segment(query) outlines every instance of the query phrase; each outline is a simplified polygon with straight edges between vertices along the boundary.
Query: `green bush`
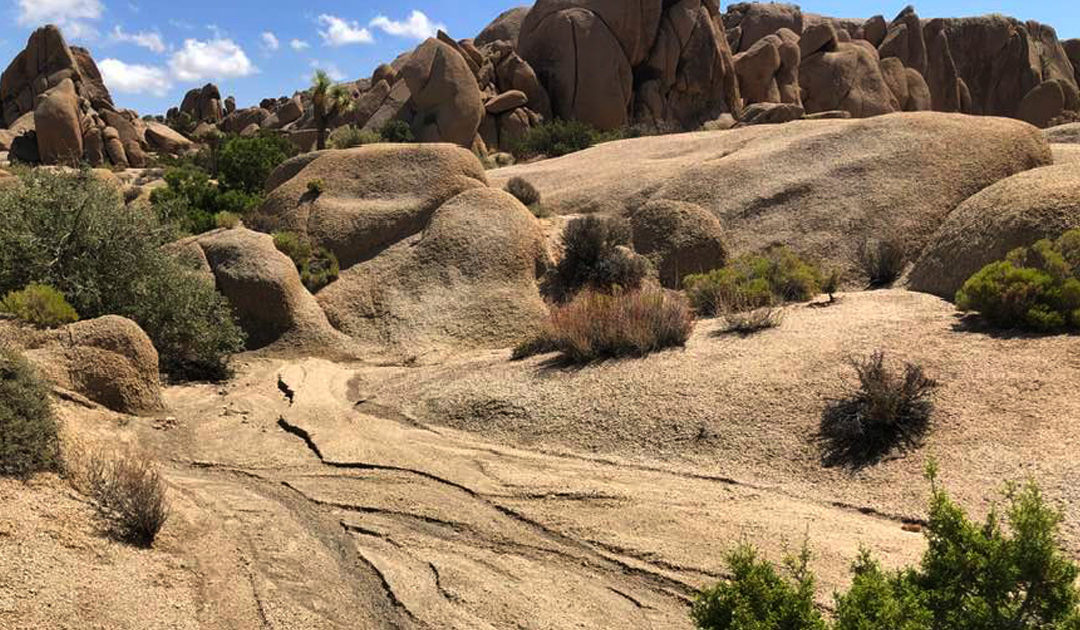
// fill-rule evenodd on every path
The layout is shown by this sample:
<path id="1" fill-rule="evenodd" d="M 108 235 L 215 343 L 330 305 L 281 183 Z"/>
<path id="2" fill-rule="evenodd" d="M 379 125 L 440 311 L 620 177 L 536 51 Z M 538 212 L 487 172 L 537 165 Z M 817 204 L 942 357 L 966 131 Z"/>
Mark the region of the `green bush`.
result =
<path id="1" fill-rule="evenodd" d="M 239 215 L 227 211 L 225 212 L 221 212 L 215 215 L 215 223 L 217 228 L 233 229 L 239 226 L 241 220 Z"/>
<path id="2" fill-rule="evenodd" d="M 218 178 L 221 185 L 225 190 L 241 191 L 250 195 L 260 195 L 270 173 L 280 164 L 297 153 L 297 149 L 291 141 L 282 136 L 269 134 L 250 137 L 231 137 L 223 143 L 217 157 Z"/>
<path id="3" fill-rule="evenodd" d="M 36 472 L 59 469 L 60 463 L 58 427 L 50 402 L 48 385 L 38 377 L 27 361 L 19 355 L 6 351 L 0 351 L 0 475 L 24 478 Z"/>
<path id="4" fill-rule="evenodd" d="M 61 292 L 81 316 L 92 318 L 111 313 L 132 318 L 147 332 L 159 353 L 162 369 L 174 377 L 216 378 L 224 375 L 226 356 L 243 348 L 243 336 L 224 297 L 217 293 L 212 283 L 160 249 L 172 235 L 151 212 L 123 205 L 115 189 L 87 172 L 68 174 L 35 169 L 19 172 L 19 182 L 0 188 L 0 212 L 6 219 L 0 223 L 0 292 L 13 291 L 34 283 L 51 285 Z"/>
<path id="5" fill-rule="evenodd" d="M 523 138 L 513 149 L 512 153 L 519 159 L 543 156 L 553 158 L 587 149 L 601 140 L 615 139 L 605 137 L 587 124 L 579 121 L 571 121 L 555 119 L 529 129 Z"/>
<path id="6" fill-rule="evenodd" d="M 0 302 L 0 311 L 9 313 L 21 320 L 43 328 L 54 328 L 78 320 L 78 314 L 59 291 L 47 285 L 32 284 L 20 291 L 9 292 L 5 298 Z"/>
<path id="7" fill-rule="evenodd" d="M 325 248 L 313 246 L 308 239 L 294 232 L 276 232 L 273 237 L 276 248 L 290 258 L 296 266 L 302 282 L 310 292 L 314 293 L 336 280 L 340 272 L 339 262 L 334 254 Z"/>
<path id="8" fill-rule="evenodd" d="M 885 363 L 884 353 L 879 351 L 864 359 L 852 359 L 851 364 L 857 375 L 859 388 L 848 397 L 831 401 L 822 416 L 821 434 L 825 441 L 827 463 L 859 466 L 874 462 L 894 449 L 917 446 L 928 428 L 933 408 L 932 396 L 939 384 L 926 376 L 921 366 L 906 363 L 902 372 L 891 370 Z"/>
<path id="9" fill-rule="evenodd" d="M 632 238 L 629 223 L 623 218 L 590 215 L 569 221 L 563 233 L 564 253 L 548 283 L 547 290 L 559 301 L 566 301 L 582 288 L 588 287 L 597 291 L 610 292 L 617 290 L 630 291 L 639 288 L 648 271 L 648 265 L 643 258 L 632 255 L 627 248 Z"/>
<path id="10" fill-rule="evenodd" d="M 309 194 L 316 197 L 320 195 L 324 192 L 325 188 L 325 182 L 321 179 L 314 179 L 307 182 L 307 190 Z"/>
<path id="11" fill-rule="evenodd" d="M 373 131 L 361 129 L 353 125 L 346 125 L 336 129 L 329 134 L 328 141 L 328 146 L 332 149 L 347 149 L 361 146 L 369 144 L 384 142 L 384 138 L 378 133 Z"/>
<path id="12" fill-rule="evenodd" d="M 1048 506 L 1035 483 L 1006 485 L 1004 514 L 993 508 L 983 523 L 973 522 L 937 483 L 935 467 L 929 466 L 928 473 L 932 489 L 928 524 L 924 530 L 928 545 L 919 565 L 898 571 L 884 571 L 866 550 L 853 563 L 854 582 L 845 593 L 835 593 L 835 619 L 830 626 L 837 630 L 989 630 L 1032 629 L 1074 630 L 1080 627 L 1080 596 L 1076 584 L 1080 569 L 1059 544 L 1062 513 Z M 784 583 L 769 564 L 758 561 L 752 550 L 739 550 L 729 560 L 732 578 L 700 593 L 691 613 L 698 628 L 713 630 L 762 630 L 829 627 L 812 611 L 813 577 L 804 561 L 796 564 L 795 578 Z"/>
<path id="13" fill-rule="evenodd" d="M 777 303 L 807 301 L 819 292 L 822 281 L 821 274 L 817 267 L 803 260 L 785 246 L 774 246 L 757 255 L 745 255 L 731 262 L 724 267 L 702 274 L 688 275 L 683 281 L 686 292 L 693 306 L 700 314 L 708 316 L 740 309 L 745 310 L 766 307 Z"/>
<path id="14" fill-rule="evenodd" d="M 989 264 L 967 280 L 956 296 L 956 305 L 963 311 L 976 311 L 992 325 L 1002 328 L 1017 328 L 1041 332 L 1059 332 L 1067 330 L 1080 330 L 1080 230 L 1071 230 L 1054 241 L 1042 240 L 1027 248 L 1019 248 L 1010 253 L 1006 260 Z"/>
<path id="15" fill-rule="evenodd" d="M 391 143 L 411 143 L 415 142 L 415 137 L 410 126 L 407 122 L 400 120 L 391 120 L 380 128 L 379 134 L 384 142 Z"/>

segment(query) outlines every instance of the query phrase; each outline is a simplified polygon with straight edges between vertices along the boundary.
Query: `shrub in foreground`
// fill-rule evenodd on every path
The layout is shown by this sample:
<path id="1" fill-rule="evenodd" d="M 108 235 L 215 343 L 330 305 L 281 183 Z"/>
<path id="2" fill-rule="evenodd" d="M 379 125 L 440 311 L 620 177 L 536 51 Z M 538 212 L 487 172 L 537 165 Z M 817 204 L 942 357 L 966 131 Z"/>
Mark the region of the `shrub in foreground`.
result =
<path id="1" fill-rule="evenodd" d="M 67 174 L 36 169 L 20 172 L 19 182 L 0 188 L 0 212 L 6 219 L 0 223 L 0 293 L 17 290 L 33 283 L 50 285 L 60 291 L 81 316 L 91 318 L 113 313 L 132 319 L 145 330 L 159 352 L 162 370 L 177 378 L 216 378 L 224 375 L 226 356 L 243 348 L 243 336 L 224 297 L 208 282 L 184 263 L 160 250 L 172 233 L 142 208 L 123 206 L 115 189 L 86 172 Z"/>
<path id="2" fill-rule="evenodd" d="M 1004 493 L 1005 510 L 992 509 L 984 523 L 973 522 L 936 482 L 936 471 L 932 465 L 928 469 L 932 490 L 928 523 L 924 530 L 928 545 L 919 565 L 896 571 L 885 571 L 866 550 L 853 563 L 854 582 L 846 592 L 835 594 L 835 619 L 827 624 L 813 608 L 813 579 L 805 554 L 787 564 L 792 577 L 783 580 L 772 565 L 758 558 L 752 549 L 741 548 L 728 559 L 732 578 L 702 591 L 691 610 L 696 627 L 708 630 L 771 630 L 831 628 L 838 630 L 991 630 L 1028 629 L 1074 630 L 1080 627 L 1080 597 L 1076 583 L 1080 568 L 1060 546 L 1061 512 L 1047 505 L 1036 484 L 1008 485 Z"/>
<path id="3" fill-rule="evenodd" d="M 703 274 L 688 275 L 684 280 L 684 286 L 688 297 L 699 314 L 709 316 L 735 311 L 767 307 L 778 303 L 806 301 L 814 297 L 820 290 L 822 279 L 820 271 L 812 264 L 802 259 L 785 246 L 773 246 L 759 254 L 744 255 L 732 261 L 728 265 Z"/>
<path id="4" fill-rule="evenodd" d="M 60 463 L 58 435 L 58 426 L 50 402 L 48 385 L 40 378 L 24 358 L 12 352 L 0 350 L 0 475 L 24 478 L 36 472 L 57 469 Z"/>
<path id="5" fill-rule="evenodd" d="M 976 311 L 992 325 L 1002 328 L 1016 328 L 1041 332 L 1059 332 L 1069 330 L 1080 330 L 1080 230 L 1071 230 L 1054 241 L 1042 240 L 1027 248 L 1019 248 L 1011 252 L 1004 261 L 991 263 L 968 279 L 956 296 L 956 305 L 963 311 Z"/>
<path id="6" fill-rule="evenodd" d="M 340 272 L 339 262 L 334 254 L 325 248 L 313 246 L 308 239 L 294 232 L 278 232 L 273 235 L 275 247 L 293 261 L 300 275 L 302 283 L 313 293 L 321 289 L 337 279 Z"/>
<path id="7" fill-rule="evenodd" d="M 0 312 L 6 312 L 21 320 L 43 328 L 53 328 L 77 321 L 79 315 L 58 290 L 46 285 L 32 284 L 20 291 L 11 291 L 0 303 Z"/>
<path id="8" fill-rule="evenodd" d="M 170 515 L 164 480 L 156 463 L 143 453 L 127 447 L 112 453 L 101 449 L 70 452 L 69 475 L 74 486 L 93 500 L 98 514 L 110 535 L 119 540 L 144 547 L 150 547 Z"/>
<path id="9" fill-rule="evenodd" d="M 573 296 L 578 290 L 587 287 L 596 291 L 611 292 L 616 290 L 631 291 L 639 288 L 648 271 L 645 259 L 633 255 L 627 247 L 631 239 L 630 224 L 624 218 L 589 215 L 569 221 L 563 233 L 564 254 L 555 268 L 547 290 L 558 300 L 563 302 Z"/>
<path id="10" fill-rule="evenodd" d="M 896 371 L 886 365 L 884 353 L 877 351 L 868 358 L 850 360 L 859 381 L 859 388 L 847 398 L 831 401 L 822 416 L 821 435 L 825 443 L 827 463 L 860 465 L 875 461 L 895 448 L 902 449 L 918 445 L 929 426 L 933 405 L 932 397 L 939 384 L 926 376 L 921 366 L 906 363 L 902 371 Z"/>
<path id="11" fill-rule="evenodd" d="M 547 351 L 559 351 L 566 360 L 576 363 L 586 363 L 601 359 L 634 356 L 643 356 L 661 349 L 685 345 L 693 329 L 694 323 L 693 315 L 683 298 L 677 294 L 659 289 L 644 289 L 639 291 L 610 295 L 590 290 L 583 291 L 568 304 L 555 308 L 540 335 L 523 343 L 515 349 L 514 356 L 520 358 Z"/>

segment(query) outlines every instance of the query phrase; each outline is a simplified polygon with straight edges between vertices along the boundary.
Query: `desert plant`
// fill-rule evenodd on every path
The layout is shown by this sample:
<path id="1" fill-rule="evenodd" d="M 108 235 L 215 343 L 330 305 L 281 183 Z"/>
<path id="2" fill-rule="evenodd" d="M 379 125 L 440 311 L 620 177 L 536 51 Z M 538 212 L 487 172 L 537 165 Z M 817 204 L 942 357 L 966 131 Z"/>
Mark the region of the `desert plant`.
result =
<path id="1" fill-rule="evenodd" d="M 21 320 L 43 328 L 54 328 L 78 320 L 78 315 L 74 308 L 68 303 L 60 292 L 50 286 L 37 284 L 32 284 L 20 291 L 9 292 L 5 298 L 0 302 L 0 312 L 7 312 Z"/>
<path id="2" fill-rule="evenodd" d="M 763 307 L 786 302 L 809 300 L 820 291 L 821 273 L 815 266 L 801 258 L 785 246 L 773 246 L 758 254 L 745 255 L 730 262 L 725 266 L 703 274 L 688 275 L 683 279 L 684 288 L 693 306 L 701 315 L 710 316 L 731 311 L 733 305 L 744 310 Z"/>
<path id="3" fill-rule="evenodd" d="M 626 247 L 630 242 L 631 235 L 629 223 L 623 218 L 589 215 L 569 221 L 563 233 L 564 254 L 555 268 L 547 287 L 548 292 L 559 301 L 567 300 L 584 287 L 610 292 L 614 290 L 630 291 L 639 288 L 648 271 L 646 260 L 632 254 Z"/>
<path id="4" fill-rule="evenodd" d="M 978 311 L 983 318 L 996 327 L 1025 329 L 1041 332 L 1057 332 L 1065 330 L 1080 330 L 1080 230 L 1071 230 L 1054 241 L 1044 239 L 1027 248 L 1019 248 L 1009 253 L 1006 260 L 989 264 L 967 280 L 956 296 L 956 305 L 963 311 Z"/>
<path id="5" fill-rule="evenodd" d="M 92 499 L 99 517 L 110 535 L 119 540 L 144 547 L 150 547 L 170 515 L 165 484 L 157 464 L 144 453 L 129 447 L 115 450 L 93 449 L 68 450 L 68 475 L 74 487 Z"/>
<path id="6" fill-rule="evenodd" d="M 536 187 L 527 180 L 519 176 L 509 178 L 504 189 L 515 197 L 524 205 L 529 207 L 540 204 L 541 200 L 541 193 Z"/>
<path id="7" fill-rule="evenodd" d="M 889 286 L 898 279 L 903 272 L 907 260 L 906 247 L 898 236 L 890 236 L 882 239 L 869 239 L 860 244 L 856 251 L 855 260 L 862 272 L 867 278 L 870 287 L 877 288 Z"/>
<path id="8" fill-rule="evenodd" d="M 830 401 L 823 414 L 821 422 L 821 435 L 825 444 L 827 462 L 860 465 L 873 462 L 895 448 L 902 449 L 918 445 L 928 428 L 933 408 L 932 396 L 939 384 L 926 376 L 922 367 L 914 364 L 905 364 L 902 372 L 891 369 L 886 365 L 884 352 L 878 351 L 864 359 L 854 358 L 849 361 L 857 376 L 860 387 L 848 397 Z"/>
<path id="9" fill-rule="evenodd" d="M 601 359 L 644 355 L 667 348 L 685 345 L 693 329 L 694 318 L 684 299 L 677 294 L 659 289 L 644 289 L 633 292 L 621 292 L 611 295 L 592 290 L 581 291 L 569 304 L 554 309 L 540 334 L 515 348 L 514 357 L 519 358 L 554 349 L 560 351 L 566 360 L 575 363 L 586 363 Z"/>
<path id="10" fill-rule="evenodd" d="M 297 152 L 295 145 L 285 137 L 277 135 L 258 135 L 250 137 L 232 136 L 222 144 L 217 156 L 218 179 L 223 189 L 241 191 L 250 195 L 260 195 L 270 173 L 279 165 Z"/>
<path id="11" fill-rule="evenodd" d="M 391 143 L 414 143 L 416 140 L 411 127 L 407 122 L 397 119 L 386 122 L 379 130 L 379 134 L 384 142 Z"/>
<path id="12" fill-rule="evenodd" d="M 317 149 L 322 150 L 326 149 L 327 129 L 330 122 L 335 116 L 348 110 L 354 105 L 348 90 L 343 86 L 334 84 L 325 71 L 317 70 L 312 79 L 311 96 L 314 109 L 314 119 L 317 131 Z"/>
<path id="13" fill-rule="evenodd" d="M 597 141 L 598 132 L 587 124 L 579 121 L 555 119 L 529 129 L 513 149 L 512 153 L 519 158 L 528 158 L 542 156 L 552 158 L 583 150 L 593 146 Z"/>
<path id="14" fill-rule="evenodd" d="M 314 197 L 320 196 L 325 191 L 325 182 L 321 179 L 315 179 L 307 181 L 307 190 L 308 194 Z"/>
<path id="15" fill-rule="evenodd" d="M 131 318 L 145 330 L 159 352 L 162 368 L 174 377 L 223 377 L 226 356 L 243 348 L 243 336 L 224 297 L 201 275 L 160 249 L 172 233 L 161 225 L 152 212 L 123 205 L 115 189 L 86 172 L 67 174 L 38 169 L 19 173 L 19 182 L 0 188 L 0 211 L 6 219 L 0 223 L 0 292 L 16 290 L 33 283 L 50 285 L 60 291 L 82 317 L 115 314 Z"/>
<path id="16" fill-rule="evenodd" d="M 300 275 L 302 282 L 313 294 L 338 278 L 340 271 L 339 262 L 334 254 L 324 247 L 316 247 L 305 237 L 294 232 L 278 232 L 273 235 L 275 247 L 293 261 Z"/>
<path id="17" fill-rule="evenodd" d="M 828 304 L 832 304 L 836 302 L 835 293 L 839 290 L 840 280 L 840 272 L 834 268 L 825 278 L 821 285 L 821 291 L 828 295 Z"/>
<path id="18" fill-rule="evenodd" d="M 214 217 L 216 227 L 220 229 L 234 229 L 240 225 L 241 220 L 238 214 L 226 211 L 224 212 L 220 212 Z"/>
<path id="19" fill-rule="evenodd" d="M 0 475 L 24 478 L 36 472 L 57 469 L 60 464 L 58 426 L 49 400 L 50 389 L 23 357 L 10 351 L 0 350 Z"/>
<path id="20" fill-rule="evenodd" d="M 726 326 L 724 331 L 743 335 L 749 335 L 766 329 L 775 328 L 782 324 L 784 312 L 782 307 L 770 306 L 763 306 L 747 310 L 733 309 L 723 314 Z"/>
<path id="21" fill-rule="evenodd" d="M 379 143 L 384 141 L 383 137 L 378 133 L 374 131 L 361 129 L 353 125 L 346 125 L 333 130 L 330 134 L 328 140 L 328 146 L 333 149 L 347 149 L 365 145 Z"/>

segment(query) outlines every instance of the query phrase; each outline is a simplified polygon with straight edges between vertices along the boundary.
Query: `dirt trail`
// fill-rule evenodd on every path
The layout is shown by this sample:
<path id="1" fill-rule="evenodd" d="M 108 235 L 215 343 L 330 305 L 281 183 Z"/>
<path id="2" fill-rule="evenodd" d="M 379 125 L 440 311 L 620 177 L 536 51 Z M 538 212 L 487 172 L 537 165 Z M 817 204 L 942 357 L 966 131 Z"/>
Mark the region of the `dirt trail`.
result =
<path id="1" fill-rule="evenodd" d="M 174 488 L 177 535 L 192 542 L 190 553 L 200 585 L 199 620 L 203 628 L 689 628 L 688 605 L 695 590 L 722 576 L 723 554 L 742 538 L 750 539 L 776 558 L 805 531 L 818 555 L 824 595 L 842 583 L 860 542 L 878 550 L 890 565 L 915 559 L 923 544 L 920 535 L 903 531 L 901 521 L 826 502 L 803 500 L 770 488 L 611 458 L 549 454 L 487 443 L 473 434 L 420 424 L 366 399 L 363 379 L 349 367 L 311 358 L 302 362 L 254 361 L 226 390 L 204 385 L 171 389 L 167 394 L 178 420 L 175 430 L 140 429 L 141 439 L 172 455 L 169 478 Z"/>

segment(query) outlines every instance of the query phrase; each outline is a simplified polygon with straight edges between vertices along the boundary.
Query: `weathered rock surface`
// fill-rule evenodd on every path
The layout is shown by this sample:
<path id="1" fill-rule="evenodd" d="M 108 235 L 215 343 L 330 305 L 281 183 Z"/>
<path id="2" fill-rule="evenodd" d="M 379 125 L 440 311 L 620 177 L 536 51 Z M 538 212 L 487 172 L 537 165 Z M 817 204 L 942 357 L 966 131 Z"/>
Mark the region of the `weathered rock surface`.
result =
<path id="1" fill-rule="evenodd" d="M 462 55 L 451 46 L 435 38 L 430 38 L 414 51 L 400 72 L 408 87 L 417 110 L 413 125 L 413 133 L 420 142 L 450 142 L 463 146 L 471 146 L 484 114 L 481 94 L 475 77 Z"/>
<path id="2" fill-rule="evenodd" d="M 721 222 L 714 215 L 696 204 L 662 200 L 647 203 L 630 216 L 634 250 L 649 259 L 657 270 L 661 284 L 667 288 L 678 289 L 682 287 L 682 280 L 686 275 L 706 272 L 724 265 L 726 258 Z"/>
<path id="3" fill-rule="evenodd" d="M 481 47 L 499 41 L 504 41 L 516 44 L 522 24 L 530 8 L 528 5 L 509 9 L 503 12 L 477 35 L 474 40 L 476 46 Z"/>

